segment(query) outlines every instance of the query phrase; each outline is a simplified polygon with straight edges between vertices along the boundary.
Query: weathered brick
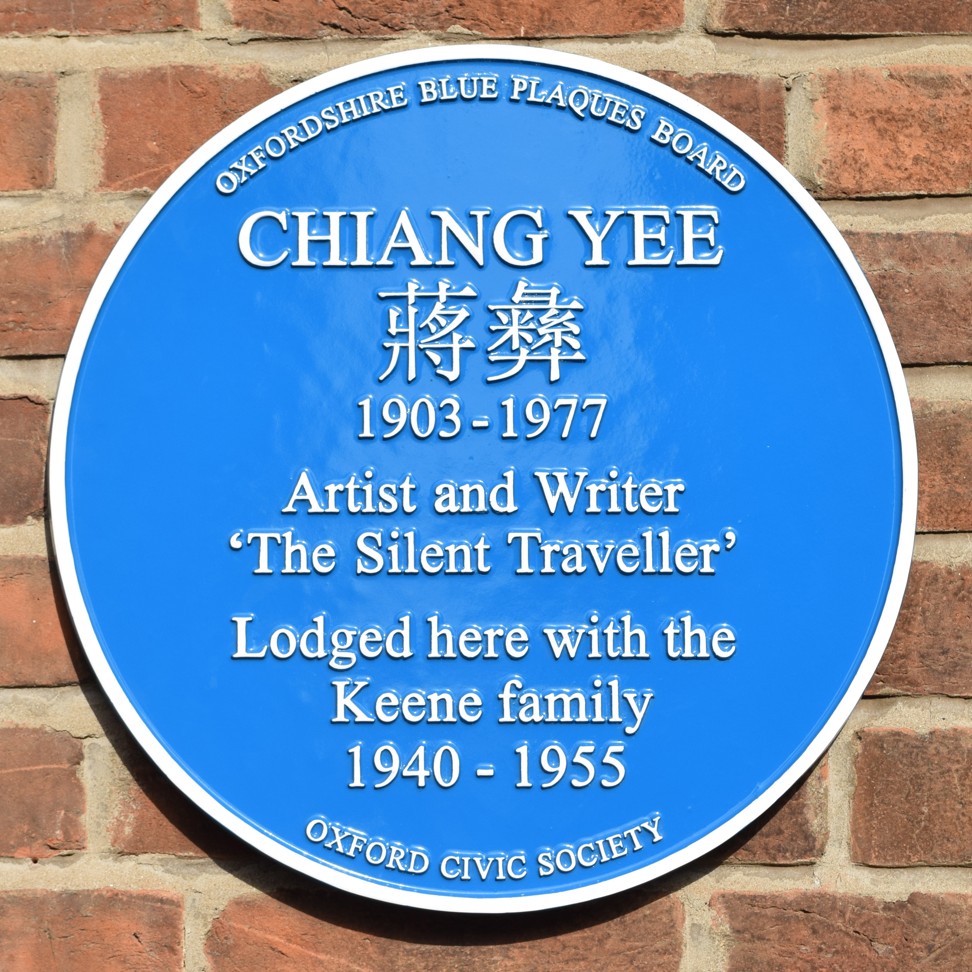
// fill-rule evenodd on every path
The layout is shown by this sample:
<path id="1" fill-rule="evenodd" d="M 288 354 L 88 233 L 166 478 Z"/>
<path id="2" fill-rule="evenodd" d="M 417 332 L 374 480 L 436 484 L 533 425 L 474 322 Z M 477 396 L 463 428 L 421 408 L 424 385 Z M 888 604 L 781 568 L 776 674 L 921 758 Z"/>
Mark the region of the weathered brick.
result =
<path id="1" fill-rule="evenodd" d="M 886 317 L 902 362 L 907 364 L 972 363 L 972 234 L 951 232 L 881 233 L 847 232 L 844 236 L 865 272 Z"/>
<path id="2" fill-rule="evenodd" d="M 0 968 L 18 972 L 180 972 L 183 968 L 183 905 L 179 896 L 153 891 L 120 891 L 112 888 L 75 891 L 50 891 L 40 890 L 0 892 Z"/>
<path id="3" fill-rule="evenodd" d="M 766 36 L 802 37 L 972 33 L 972 10 L 966 0 L 940 0 L 932 4 L 919 0 L 882 0 L 878 2 L 861 2 L 857 0 L 714 0 L 707 22 L 708 30 L 718 33 L 738 33 Z"/>
<path id="4" fill-rule="evenodd" d="M 81 656 L 59 589 L 52 577 L 52 566 L 45 557 L 27 556 L 0 557 L 0 686 L 50 686 L 77 683 L 80 673 L 87 677 L 88 669 Z"/>
<path id="5" fill-rule="evenodd" d="M 889 644 L 867 691 L 869 695 L 916 695 L 937 694 L 967 698 L 972 697 L 972 568 L 962 565 L 953 567 L 919 560 L 913 563 L 902 608 Z"/>
<path id="6" fill-rule="evenodd" d="M 972 730 L 956 728 L 917 733 L 909 730 L 865 729 L 858 734 L 859 751 L 856 761 L 856 786 L 852 803 L 851 842 L 853 860 L 874 866 L 947 865 L 972 865 Z"/>
<path id="7" fill-rule="evenodd" d="M 0 308 L 0 355 L 64 355 L 88 293 L 119 232 L 104 232 L 90 225 L 79 230 L 61 232 L 51 236 L 32 236 L 17 238 L 0 243 L 0 290 L 5 296 Z"/>
<path id="8" fill-rule="evenodd" d="M 82 756 L 82 744 L 67 733 L 29 728 L 0 728 L 0 773 L 4 779 L 0 791 L 0 856 L 23 858 L 47 858 L 63 852 L 81 849 L 85 846 L 84 812 L 85 796 L 79 773 Z"/>
<path id="9" fill-rule="evenodd" d="M 278 93 L 280 89 L 269 82 L 261 68 L 237 67 L 232 70 L 178 65 L 135 71 L 104 70 L 99 80 L 100 104 L 104 133 L 102 188 L 110 190 L 154 189 L 194 150 L 208 138 L 257 104 Z"/>
<path id="10" fill-rule="evenodd" d="M 499 970 L 617 968 L 666 972 L 679 969 L 683 919 L 680 903 L 673 897 L 652 898 L 640 889 L 579 909 L 553 911 L 541 915 L 463 916 L 461 921 L 445 921 L 433 914 L 377 905 L 362 908 L 347 896 L 315 896 L 285 902 L 263 897 L 247 897 L 231 901 L 213 924 L 206 946 L 211 972 L 250 972 L 255 969 L 273 968 L 275 972 L 354 972 L 364 969 L 406 970 L 414 972 L 461 968 L 465 972 L 491 972 Z"/>
<path id="11" fill-rule="evenodd" d="M 210 857 L 223 858 L 238 855 L 246 856 L 252 853 L 249 849 L 222 827 L 216 826 L 210 818 L 176 789 L 152 763 L 138 754 L 133 754 L 127 763 L 134 776 L 122 790 L 111 814 L 109 829 L 111 847 L 124 854 L 162 854 L 186 857 Z"/>
<path id="12" fill-rule="evenodd" d="M 115 32 L 146 32 L 197 27 L 199 23 L 197 0 L 101 0 L 77 3 L 73 0 L 46 0 L 36 3 L 26 3 L 22 0 L 0 0 L 0 33 L 16 34 L 53 33 L 93 34 Z"/>
<path id="13" fill-rule="evenodd" d="M 724 117 L 749 135 L 782 162 L 785 152 L 785 94 L 783 81 L 779 78 L 762 78 L 730 74 L 703 74 L 683 75 L 669 71 L 652 71 L 650 77 L 668 85 L 702 103 Z"/>
<path id="14" fill-rule="evenodd" d="M 918 446 L 919 470 L 918 531 L 941 532 L 972 532 L 972 401 L 945 402 L 916 400 L 912 403 L 914 414 Z"/>
<path id="15" fill-rule="evenodd" d="M 822 72 L 812 83 L 816 142 L 814 172 L 819 193 L 826 198 L 924 195 L 963 195 L 972 191 L 972 154 L 968 147 L 968 106 L 972 98 L 972 68 L 945 66 L 905 66 L 893 68 L 866 67 Z"/>
<path id="16" fill-rule="evenodd" d="M 48 408 L 45 404 L 26 397 L 0 398 L 0 470 L 4 471 L 0 479 L 0 525 L 17 524 L 44 511 L 44 467 L 47 444 Z"/>
<path id="17" fill-rule="evenodd" d="M 730 843 L 731 862 L 778 865 L 791 865 L 811 863 L 819 859 L 825 848 L 828 835 L 827 810 L 827 765 L 824 760 L 809 774 L 779 803 L 764 814 Z"/>
<path id="18" fill-rule="evenodd" d="M 260 33 L 289 37 L 312 37 L 329 35 L 382 36 L 407 31 L 440 32 L 458 28 L 477 35 L 498 38 L 525 38 L 581 36 L 612 36 L 632 33 L 673 31 L 683 22 L 683 0 L 643 0 L 635 4 L 614 0 L 593 4 L 572 0 L 480 0 L 476 3 L 465 0 L 449 4 L 428 0 L 353 0 L 345 4 L 336 0 L 282 0 L 271 4 L 258 0 L 230 0 L 229 5 L 233 21 L 237 26 Z"/>
<path id="19" fill-rule="evenodd" d="M 715 912 L 722 918 L 731 936 L 727 972 L 820 972 L 825 969 L 846 972 L 910 972 L 919 968 L 931 972 L 966 972 L 972 948 L 972 896 L 952 894 L 911 894 L 906 900 L 884 901 L 869 897 L 821 891 L 792 891 L 775 893 L 718 892 L 711 901 Z"/>
<path id="20" fill-rule="evenodd" d="M 0 74 L 0 191 L 41 189 L 52 187 L 54 179 L 54 153 L 56 126 L 56 85 L 52 75 Z"/>

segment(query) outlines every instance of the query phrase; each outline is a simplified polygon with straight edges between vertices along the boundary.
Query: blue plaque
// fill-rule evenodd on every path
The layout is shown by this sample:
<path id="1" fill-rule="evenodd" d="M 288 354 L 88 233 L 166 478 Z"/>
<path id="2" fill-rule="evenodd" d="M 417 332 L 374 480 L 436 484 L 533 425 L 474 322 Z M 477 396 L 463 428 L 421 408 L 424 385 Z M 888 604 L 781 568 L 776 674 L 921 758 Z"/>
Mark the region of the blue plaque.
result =
<path id="1" fill-rule="evenodd" d="M 577 56 L 524 48 L 476 45 L 397 54 L 334 71 L 266 102 L 208 141 L 171 176 L 126 230 L 93 288 L 68 355 L 54 417 L 50 488 L 54 541 L 71 612 L 92 666 L 123 720 L 164 773 L 215 820 L 278 861 L 332 885 L 385 901 L 456 912 L 526 911 L 596 898 L 662 875 L 712 850 L 769 807 L 822 755 L 871 677 L 896 618 L 910 561 L 916 502 L 915 438 L 902 374 L 883 318 L 847 246 L 816 204 L 766 151 L 704 107 L 644 77 Z"/>

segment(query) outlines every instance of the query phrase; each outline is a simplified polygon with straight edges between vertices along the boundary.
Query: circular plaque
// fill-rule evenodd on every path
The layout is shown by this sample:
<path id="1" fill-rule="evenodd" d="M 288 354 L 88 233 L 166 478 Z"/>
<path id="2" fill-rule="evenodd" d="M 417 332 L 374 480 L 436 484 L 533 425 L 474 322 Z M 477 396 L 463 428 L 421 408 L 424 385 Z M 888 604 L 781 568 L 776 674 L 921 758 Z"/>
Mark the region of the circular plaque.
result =
<path id="1" fill-rule="evenodd" d="M 714 848 L 773 804 L 823 753 L 867 684 L 892 629 L 910 562 L 916 495 L 915 441 L 903 378 L 884 320 L 849 250 L 817 205 L 767 152 L 707 109 L 646 78 L 578 56 L 524 48 L 477 45 L 399 54 L 336 70 L 266 102 L 212 138 L 168 179 L 127 229 L 95 284 L 68 355 L 54 417 L 50 489 L 55 547 L 72 615 L 95 672 L 126 724 L 167 777 L 217 821 L 276 860 L 338 887 L 387 901 L 455 912 L 525 911 L 595 898 L 659 876 Z"/>

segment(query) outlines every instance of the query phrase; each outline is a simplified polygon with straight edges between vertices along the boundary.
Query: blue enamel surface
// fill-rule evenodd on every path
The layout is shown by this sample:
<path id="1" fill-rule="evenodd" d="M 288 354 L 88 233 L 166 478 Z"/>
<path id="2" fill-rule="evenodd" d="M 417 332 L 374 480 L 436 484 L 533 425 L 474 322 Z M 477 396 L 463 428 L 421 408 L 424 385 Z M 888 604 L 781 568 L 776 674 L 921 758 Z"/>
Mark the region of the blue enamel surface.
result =
<path id="1" fill-rule="evenodd" d="M 644 867 L 692 844 L 743 809 L 794 764 L 843 697 L 864 657 L 888 591 L 901 517 L 901 448 L 886 366 L 860 298 L 820 231 L 788 194 L 740 149 L 680 110 L 620 84 L 566 68 L 464 59 L 461 63 L 404 67 L 344 84 L 284 109 L 220 152 L 183 185 L 136 243 L 102 305 L 85 351 L 70 415 L 66 473 L 71 540 L 85 604 L 107 660 L 130 700 L 164 748 L 215 800 L 283 846 L 373 883 L 438 895 L 498 897 L 567 890 Z M 467 223 L 473 209 L 541 208 L 549 236 L 542 265 L 517 269 L 489 254 L 482 269 L 460 251 L 454 267 L 320 268 L 256 268 L 240 258 L 236 236 L 245 217 L 262 210 L 372 210 L 379 240 L 404 206 L 424 233 L 432 209 L 448 208 Z M 718 556 L 716 576 L 516 576 L 507 530 L 539 529 L 550 539 L 622 541 L 653 527 L 698 541 L 737 532 L 737 547 Z M 604 244 L 610 268 L 584 267 L 585 239 L 565 215 L 570 208 L 716 206 L 724 261 L 715 267 L 626 267 L 630 233 L 622 228 Z M 507 301 L 521 277 L 579 298 L 585 364 L 565 364 L 558 383 L 535 363 L 505 381 L 487 383 L 488 304 Z M 375 295 L 416 280 L 428 288 L 443 279 L 477 289 L 463 331 L 477 342 L 452 385 L 423 360 L 413 384 L 397 372 L 383 382 L 388 303 Z M 302 631 L 322 610 L 332 625 L 389 627 L 410 611 L 415 658 L 365 660 L 343 673 L 318 660 L 233 660 L 235 615 L 253 615 L 254 638 L 286 623 Z M 643 726 L 631 736 L 610 725 L 499 725 L 496 694 L 513 674 L 534 689 L 590 688 L 595 677 L 655 693 Z M 532 471 L 562 468 L 685 482 L 678 515 L 550 515 L 542 505 Z M 355 538 L 362 530 L 416 529 L 422 541 L 490 538 L 492 571 L 486 576 L 354 577 Z M 332 681 L 370 678 L 369 698 L 384 690 L 480 690 L 485 714 L 476 725 L 334 725 Z M 246 150 L 327 103 L 402 81 L 414 103 L 325 133 L 272 164 L 229 196 L 215 191 L 214 178 Z M 359 440 L 359 398 L 459 396 L 464 417 L 490 415 L 494 426 L 445 440 Z M 413 477 L 420 510 L 410 516 L 282 514 L 303 469 L 322 483 L 373 469 L 376 481 Z M 626 780 L 617 787 L 515 789 L 518 744 L 542 744 L 625 744 Z M 348 788 L 351 745 L 393 741 L 404 754 L 419 743 L 456 746 L 463 775 L 450 790 L 399 780 L 384 790 Z M 608 395 L 599 438 L 501 440 L 499 401 L 509 396 Z M 598 87 L 649 108 L 641 132 L 503 98 L 513 72 Z M 539 632 L 544 625 L 584 624 L 592 611 L 605 618 L 627 612 L 650 633 L 651 660 L 553 660 Z M 254 550 L 233 551 L 228 540 L 237 530 L 291 530 L 312 544 L 330 539 L 338 549 L 339 566 L 330 576 L 254 576 Z M 426 617 L 436 612 L 452 627 L 524 624 L 531 632 L 531 650 L 521 661 L 425 659 Z M 402 874 L 323 849 L 305 838 L 307 822 L 317 817 L 430 854 L 427 874 Z M 532 862 L 538 852 L 618 833 L 660 813 L 663 840 L 605 864 L 541 878 Z M 745 169 L 746 189 L 733 195 L 649 137 L 659 114 L 695 132 Z M 495 482 L 513 468 L 519 512 L 449 515 L 431 513 L 431 489 L 442 480 Z M 688 610 L 706 628 L 728 623 L 739 639 L 728 661 L 666 660 L 661 628 Z M 525 852 L 530 873 L 516 882 L 446 880 L 436 869 L 442 854 Z M 500 99 L 418 107 L 416 79 L 464 72 L 498 74 Z M 272 256 L 284 235 L 266 220 L 254 238 Z M 474 767 L 489 762 L 496 777 L 477 780 Z"/>

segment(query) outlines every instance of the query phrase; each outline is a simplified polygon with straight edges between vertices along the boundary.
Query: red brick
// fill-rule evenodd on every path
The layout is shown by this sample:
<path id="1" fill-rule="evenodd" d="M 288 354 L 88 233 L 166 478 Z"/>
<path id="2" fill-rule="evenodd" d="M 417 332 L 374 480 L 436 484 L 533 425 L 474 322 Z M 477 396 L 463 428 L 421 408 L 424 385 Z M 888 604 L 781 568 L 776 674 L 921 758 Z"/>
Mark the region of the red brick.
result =
<path id="1" fill-rule="evenodd" d="M 199 21 L 196 0 L 91 0 L 79 3 L 74 0 L 47 0 L 43 2 L 27 3 L 22 0 L 0 0 L 0 33 L 30 34 L 47 32 L 56 33 L 90 34 L 139 31 L 146 32 L 198 27 Z"/>
<path id="2" fill-rule="evenodd" d="M 26 397 L 0 398 L 0 468 L 3 472 L 0 482 L 0 525 L 17 524 L 44 512 L 44 468 L 47 445 L 48 409 L 45 404 Z"/>
<path id="3" fill-rule="evenodd" d="M 906 900 L 882 901 L 871 897 L 822 892 L 791 891 L 775 893 L 748 893 L 722 892 L 715 895 L 711 904 L 731 933 L 727 972 L 821 972 L 825 970 L 848 972 L 967 972 L 972 946 L 972 896 L 952 894 L 911 894 Z"/>
<path id="4" fill-rule="evenodd" d="M 862 2 L 858 0 L 715 0 L 708 21 L 708 30 L 718 33 L 741 33 L 762 36 L 802 37 L 972 33 L 972 12 L 966 0 L 937 0 L 933 4 L 920 0 L 882 0 L 878 2 Z"/>
<path id="5" fill-rule="evenodd" d="M 238 67 L 231 70 L 189 66 L 167 66 L 138 71 L 104 71 L 99 79 L 100 103 L 104 134 L 102 188 L 111 190 L 154 189 L 194 150 L 208 138 L 251 108 L 279 92 L 279 88 L 269 83 L 262 69 L 254 67 Z"/>
<path id="6" fill-rule="evenodd" d="M 828 835 L 827 810 L 827 763 L 822 762 L 780 802 L 741 833 L 730 845 L 731 851 L 730 862 L 777 865 L 794 865 L 816 862 L 824 852 Z"/>
<path id="7" fill-rule="evenodd" d="M 87 677 L 89 670 L 83 661 L 58 586 L 52 581 L 52 566 L 45 557 L 23 556 L 0 557 L 0 686 L 52 686 L 76 683 L 79 679 L 79 671 Z"/>
<path id="8" fill-rule="evenodd" d="M 679 968 L 683 919 L 681 907 L 675 897 L 650 898 L 642 889 L 577 909 L 563 909 L 538 915 L 470 916 L 446 920 L 435 914 L 372 904 L 366 909 L 348 896 L 308 897 L 286 902 L 263 897 L 248 897 L 231 901 L 212 927 L 206 946 L 210 972 L 244 972 L 272 968 L 276 972 L 358 972 L 369 969 L 427 972 L 449 969 L 482 972 L 552 969 L 614 969 L 674 972 Z"/>
<path id="9" fill-rule="evenodd" d="M 134 777 L 124 789 L 112 812 L 109 828 L 111 847 L 124 854 L 161 854 L 185 857 L 227 857 L 252 853 L 246 847 L 179 792 L 151 762 L 136 753 L 128 762 Z"/>
<path id="10" fill-rule="evenodd" d="M 333 35 L 376 36 L 396 34 L 405 31 L 442 32 L 457 27 L 477 35 L 498 38 L 527 38 L 570 36 L 610 36 L 634 33 L 672 31 L 681 25 L 683 18 L 683 0 L 642 0 L 638 3 L 609 0 L 595 4 L 574 0 L 467 0 L 446 4 L 433 0 L 355 0 L 345 3 L 336 0 L 283 0 L 270 4 L 260 0 L 230 0 L 229 7 L 235 24 L 248 30 L 284 37 L 311 37 Z"/>
<path id="11" fill-rule="evenodd" d="M 0 310 L 0 355 L 61 355 L 65 353 L 87 295 L 118 234 L 99 230 L 90 225 L 78 230 L 61 232 L 49 237 L 35 236 L 15 239 L 0 243 L 0 290 L 5 296 Z"/>
<path id="12" fill-rule="evenodd" d="M 52 75 L 0 74 L 0 191 L 44 189 L 52 187 L 54 179 L 54 152 L 56 125 L 56 85 Z"/>
<path id="13" fill-rule="evenodd" d="M 966 698 L 972 697 L 972 568 L 964 565 L 952 567 L 921 561 L 914 561 L 902 608 L 890 642 L 867 691 L 868 695 L 916 695 L 937 694 Z"/>
<path id="14" fill-rule="evenodd" d="M 932 532 L 972 532 L 972 401 L 943 402 L 916 400 L 912 403 L 914 413 L 918 445 L 919 475 L 918 530 Z"/>
<path id="15" fill-rule="evenodd" d="M 856 762 L 856 784 L 852 807 L 851 835 L 852 859 L 873 866 L 949 865 L 972 865 L 972 730 L 955 728 L 919 733 L 908 730 L 866 729 L 858 734 L 859 750 Z"/>
<path id="16" fill-rule="evenodd" d="M 724 117 L 750 136 L 782 162 L 785 152 L 785 94 L 783 81 L 779 78 L 760 78 L 729 74 L 695 74 L 687 76 L 668 71 L 653 71 L 649 76 L 670 86 L 700 102 Z"/>
<path id="17" fill-rule="evenodd" d="M 820 194 L 828 198 L 924 195 L 963 195 L 972 191 L 972 154 L 968 147 L 968 107 L 972 99 L 972 69 L 965 67 L 933 66 L 893 68 L 860 68 L 822 72 L 813 83 L 816 147 L 815 178 Z"/>
<path id="18" fill-rule="evenodd" d="M 902 362 L 908 364 L 972 363 L 972 234 L 947 232 L 887 233 L 850 232 L 844 235 L 865 272 L 886 317 Z"/>
<path id="19" fill-rule="evenodd" d="M 0 773 L 4 779 L 0 791 L 0 856 L 23 858 L 46 858 L 60 853 L 81 849 L 85 846 L 84 812 L 85 796 L 79 773 L 82 757 L 82 744 L 67 733 L 20 727 L 0 729 Z"/>
<path id="20" fill-rule="evenodd" d="M 183 972 L 183 907 L 180 897 L 160 892 L 97 889 L 76 891 L 0 891 L 0 968 L 18 972 Z"/>

